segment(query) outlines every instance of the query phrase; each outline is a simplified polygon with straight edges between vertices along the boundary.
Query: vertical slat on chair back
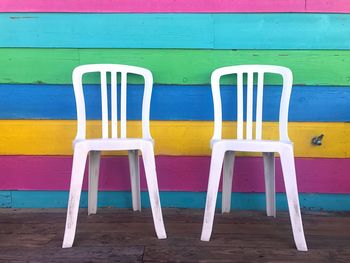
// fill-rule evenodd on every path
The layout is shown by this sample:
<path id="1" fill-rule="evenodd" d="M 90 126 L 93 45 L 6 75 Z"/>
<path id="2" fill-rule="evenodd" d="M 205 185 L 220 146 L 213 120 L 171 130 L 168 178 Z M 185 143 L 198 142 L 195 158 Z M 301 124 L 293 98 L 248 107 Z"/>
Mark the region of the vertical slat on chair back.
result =
<path id="1" fill-rule="evenodd" d="M 253 139 L 252 124 L 253 126 L 253 72 L 248 72 L 247 75 L 247 93 L 246 120 L 246 139 Z"/>
<path id="2" fill-rule="evenodd" d="M 118 121 L 117 117 L 118 115 L 118 110 L 117 103 L 118 99 L 117 88 L 117 74 L 111 74 L 111 124 L 112 134 L 112 138 L 118 138 L 118 125 L 117 127 Z"/>
<path id="3" fill-rule="evenodd" d="M 108 109 L 107 74 L 110 73 L 111 77 L 111 138 L 118 138 L 118 95 L 117 93 L 118 73 L 120 73 L 120 124 L 120 138 L 127 138 L 127 76 L 129 73 L 143 76 L 144 80 L 144 92 L 142 104 L 142 137 L 149 139 L 151 138 L 149 126 L 150 103 L 153 83 L 153 78 L 151 72 L 148 70 L 143 68 L 125 65 L 111 64 L 92 64 L 79 66 L 73 70 L 73 83 L 76 101 L 77 110 L 78 128 L 76 139 L 86 139 L 86 114 L 84 97 L 82 79 L 84 74 L 87 73 L 100 72 L 102 119 L 102 138 L 109 138 L 109 122 Z"/>
<path id="4" fill-rule="evenodd" d="M 108 127 L 108 103 L 107 84 L 107 72 L 103 71 L 100 71 L 100 75 L 101 81 L 100 83 L 101 87 L 101 95 L 102 115 L 102 137 L 104 138 L 108 138 L 108 132 L 109 134 Z"/>
<path id="5" fill-rule="evenodd" d="M 237 139 L 243 139 L 243 74 L 241 73 L 237 73 Z"/>
<path id="6" fill-rule="evenodd" d="M 121 75 L 121 133 L 120 137 L 122 138 L 126 138 L 126 117 L 127 111 L 126 113 L 127 103 L 126 97 L 127 91 L 127 74 L 126 72 L 122 72 Z"/>
<path id="7" fill-rule="evenodd" d="M 263 72 L 259 72 L 258 74 L 257 87 L 257 95 L 256 118 L 256 138 L 257 140 L 261 140 L 262 138 L 262 118 L 263 100 L 264 80 L 264 74 Z"/>
<path id="8" fill-rule="evenodd" d="M 253 139 L 262 140 L 262 121 L 263 101 L 264 79 L 264 74 L 267 73 L 280 74 L 283 78 L 283 89 L 280 103 L 279 122 L 279 128 L 280 140 L 289 141 L 287 129 L 288 121 L 288 116 L 289 102 L 292 85 L 292 72 L 287 68 L 278 66 L 260 65 L 244 65 L 240 66 L 232 66 L 220 68 L 215 70 L 212 75 L 211 81 L 214 106 L 214 134 L 212 140 L 221 139 L 222 133 L 222 107 L 220 91 L 220 78 L 225 75 L 237 75 L 237 139 L 246 139 L 251 140 Z M 243 132 L 244 128 L 243 112 L 244 114 L 243 89 L 243 84 L 245 75 L 247 79 L 246 84 L 247 91 L 246 102 L 246 122 L 245 137 Z M 257 76 L 257 88 L 255 120 L 255 136 L 253 136 L 253 131 L 254 87 L 254 80 Z"/>

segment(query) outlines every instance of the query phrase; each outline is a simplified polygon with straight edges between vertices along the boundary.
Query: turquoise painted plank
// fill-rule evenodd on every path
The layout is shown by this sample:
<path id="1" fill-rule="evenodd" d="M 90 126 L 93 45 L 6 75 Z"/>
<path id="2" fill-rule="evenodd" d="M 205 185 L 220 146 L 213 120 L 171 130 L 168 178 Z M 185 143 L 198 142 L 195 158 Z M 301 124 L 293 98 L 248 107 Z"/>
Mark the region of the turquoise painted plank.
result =
<path id="1" fill-rule="evenodd" d="M 222 14 L 220 15 L 215 15 L 215 26 L 214 30 L 215 34 L 215 49 L 230 49 L 234 48 L 239 49 L 350 49 L 350 14 L 337 15 L 327 14 L 268 14 L 240 15 Z"/>
<path id="2" fill-rule="evenodd" d="M 213 19 L 211 15 L 201 15 L 197 16 L 184 14 L 177 15 L 167 14 L 76 14 L 54 13 L 50 14 L 36 13 L 12 13 L 6 14 L 0 14 L 0 28 L 7 28 L 0 34 L 0 47 L 39 47 L 104 48 L 180 48 L 213 48 Z"/>
<path id="3" fill-rule="evenodd" d="M 12 207 L 11 192 L 12 191 L 0 191 L 0 207 L 3 208 L 8 208 Z"/>
<path id="4" fill-rule="evenodd" d="M 3 205 L 5 203 L 3 199 L 7 198 L 7 192 L 11 192 L 12 197 L 12 201 L 9 206 L 7 201 L 5 206 L 0 207 L 23 208 L 66 208 L 68 200 L 68 191 L 6 191 L 5 196 L 0 193 L 0 204 Z M 317 194 L 301 193 L 299 195 L 301 208 L 307 210 L 344 211 L 350 211 L 350 194 Z M 160 195 L 162 207 L 194 208 L 199 209 L 204 209 L 206 194 L 205 192 L 161 192 Z M 232 193 L 232 203 L 231 208 L 241 210 L 265 210 L 265 194 L 261 193 Z M 98 198 L 98 207 L 105 207 L 131 208 L 131 196 L 130 192 L 112 192 L 100 191 Z M 276 193 L 276 205 L 278 210 L 288 210 L 285 193 Z M 142 192 L 141 196 L 142 208 L 150 208 L 148 192 Z M 81 198 L 80 207 L 87 208 L 87 192 L 83 192 Z M 221 193 L 219 193 L 217 203 L 217 209 L 221 209 Z"/>
<path id="5" fill-rule="evenodd" d="M 350 49 L 350 14 L 221 14 L 114 14 L 38 13 L 1 13 L 0 18 L 0 28 L 4 29 L 0 36 L 0 47 L 24 47 L 65 48 L 185 48 L 206 49 L 210 48 L 217 49 Z"/>
<path id="6" fill-rule="evenodd" d="M 0 84 L 0 119 L 50 119 L 67 120 L 76 119 L 76 110 L 73 89 L 72 85 L 32 85 Z M 311 122 L 345 122 L 350 121 L 350 87 L 324 86 L 294 86 L 291 98 L 289 117 L 289 121 L 298 122 L 302 121 Z M 202 121 L 213 120 L 213 110 L 211 88 L 207 85 L 197 86 L 191 85 L 181 86 L 155 85 L 152 96 L 151 109 L 151 120 L 191 120 Z M 264 121 L 278 121 L 278 115 L 279 99 L 282 88 L 275 86 L 266 86 L 264 93 Z M 87 114 L 87 119 L 101 119 L 100 87 L 96 85 L 87 85 L 85 89 Z M 130 120 L 140 120 L 143 89 L 141 85 L 129 85 L 128 92 L 127 115 Z M 221 91 L 223 103 L 223 120 L 236 120 L 236 104 L 236 88 L 231 86 L 223 86 Z"/>

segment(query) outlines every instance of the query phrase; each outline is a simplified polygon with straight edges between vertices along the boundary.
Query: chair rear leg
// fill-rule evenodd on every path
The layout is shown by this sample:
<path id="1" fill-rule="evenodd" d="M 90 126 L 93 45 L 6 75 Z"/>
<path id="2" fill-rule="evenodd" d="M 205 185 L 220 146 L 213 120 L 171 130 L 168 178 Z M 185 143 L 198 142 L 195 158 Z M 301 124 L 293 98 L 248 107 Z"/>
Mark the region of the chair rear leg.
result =
<path id="1" fill-rule="evenodd" d="M 67 213 L 63 244 L 62 247 L 67 248 L 72 247 L 75 235 L 78 213 L 80 199 L 83 179 L 86 161 L 87 155 L 87 151 L 82 147 L 76 144 L 74 151 L 71 179 L 69 197 Z"/>
<path id="2" fill-rule="evenodd" d="M 97 210 L 98 190 L 99 171 L 100 167 L 100 151 L 90 151 L 89 154 L 89 176 L 88 197 L 88 214 L 96 214 Z"/>
<path id="3" fill-rule="evenodd" d="M 264 165 L 265 188 L 266 194 L 266 208 L 267 216 L 271 216 L 276 217 L 276 211 L 275 190 L 275 162 L 274 153 L 270 152 L 272 153 L 263 153 Z"/>
<path id="4" fill-rule="evenodd" d="M 213 147 L 210 167 L 209 178 L 207 194 L 205 211 L 204 216 L 204 220 L 202 229 L 201 240 L 204 241 L 209 241 L 211 236 L 215 211 L 217 197 L 219 184 L 224 156 L 224 150 L 219 147 L 215 147 L 215 144 Z"/>
<path id="5" fill-rule="evenodd" d="M 233 176 L 234 165 L 235 153 L 232 151 L 227 151 L 225 154 L 224 158 L 223 171 L 222 194 L 222 213 L 228 213 L 230 212 L 231 204 L 232 184 Z"/>
<path id="6" fill-rule="evenodd" d="M 292 147 L 287 147 L 281 151 L 280 154 L 284 180 L 286 192 L 288 203 L 289 211 L 292 227 L 294 239 L 296 246 L 299 251 L 308 251 L 305 238 L 304 233 L 301 215 L 299 203 L 296 175 L 295 168 L 293 151 Z"/>
<path id="7" fill-rule="evenodd" d="M 144 166 L 149 195 L 151 207 L 153 218 L 155 229 L 158 239 L 164 239 L 167 237 L 164 225 L 161 207 L 157 178 L 156 172 L 154 152 L 153 148 L 153 144 L 149 142 L 143 144 L 142 150 L 142 154 Z"/>
<path id="8" fill-rule="evenodd" d="M 136 211 L 141 211 L 141 206 L 140 185 L 140 176 L 139 161 L 138 150 L 129 150 L 128 153 L 129 164 L 130 170 L 131 187 L 132 197 L 132 202 L 133 210 Z"/>

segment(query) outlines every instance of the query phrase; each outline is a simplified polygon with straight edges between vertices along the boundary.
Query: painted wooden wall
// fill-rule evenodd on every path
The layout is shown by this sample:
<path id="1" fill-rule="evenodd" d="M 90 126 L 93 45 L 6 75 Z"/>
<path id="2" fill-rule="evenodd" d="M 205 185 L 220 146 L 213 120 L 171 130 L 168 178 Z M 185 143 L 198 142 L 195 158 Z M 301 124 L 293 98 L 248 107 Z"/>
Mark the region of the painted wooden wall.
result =
<path id="1" fill-rule="evenodd" d="M 290 67 L 294 74 L 294 86 L 290 105 L 289 134 L 295 145 L 296 164 L 302 207 L 309 209 L 350 210 L 350 0 L 253 0 L 249 1 L 229 0 L 140 0 L 136 6 L 132 0 L 113 1 L 109 0 L 15 0 L 0 0 L 0 182 L 0 207 L 65 207 L 67 203 L 72 155 L 71 143 L 75 135 L 76 119 L 74 96 L 71 81 L 71 72 L 76 65 L 91 63 L 122 63 L 147 67 L 153 72 L 155 83 L 151 109 L 151 131 L 156 143 L 157 168 L 163 206 L 190 207 L 204 208 L 210 160 L 209 142 L 213 129 L 213 113 L 210 86 L 210 74 L 217 67 L 242 64 L 275 64 Z M 264 190 L 261 157 L 249 154 L 238 158 L 235 168 L 233 207 L 245 209 L 264 209 Z M 128 163 L 125 156 L 107 156 L 102 159 L 99 204 L 105 206 L 131 207 L 131 202 Z M 279 88 L 275 79 L 269 78 L 265 95 L 269 101 L 264 105 L 265 131 L 268 139 L 277 135 L 277 116 Z M 90 136 L 99 135 L 99 101 L 92 100 L 100 94 L 95 79 L 91 78 L 86 90 Z M 231 104 L 236 92 L 228 85 L 222 88 L 225 126 L 224 133 L 228 134 L 234 132 L 235 111 Z M 286 209 L 286 204 L 280 166 L 277 161 L 277 208 Z M 135 134 L 140 132 L 140 108 L 129 107 L 128 114 Z M 142 96 L 140 84 L 135 78 L 129 104 L 140 101 Z M 313 146 L 310 139 L 324 133 L 323 145 Z M 143 205 L 148 207 L 147 192 L 143 192 Z M 82 205 L 86 206 L 86 195 L 83 195 Z M 143 175 L 142 188 L 146 190 Z"/>

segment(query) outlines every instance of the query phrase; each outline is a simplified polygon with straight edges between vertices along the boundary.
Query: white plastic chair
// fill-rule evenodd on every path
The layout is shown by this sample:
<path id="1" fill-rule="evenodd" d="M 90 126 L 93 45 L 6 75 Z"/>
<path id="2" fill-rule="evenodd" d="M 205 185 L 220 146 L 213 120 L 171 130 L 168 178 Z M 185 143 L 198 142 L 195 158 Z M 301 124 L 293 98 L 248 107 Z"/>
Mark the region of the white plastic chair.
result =
<path id="1" fill-rule="evenodd" d="M 307 247 L 304 235 L 299 203 L 293 149 L 293 145 L 290 141 L 288 135 L 288 110 L 293 78 L 290 69 L 278 66 L 260 65 L 242 65 L 240 66 L 230 66 L 217 69 L 212 73 L 211 80 L 212 92 L 214 107 L 214 133 L 211 142 L 212 150 L 210 170 L 206 203 L 201 239 L 203 241 L 209 241 L 212 231 L 217 196 L 222 167 L 223 167 L 222 208 L 222 213 L 230 212 L 234 157 L 236 151 L 251 152 L 262 152 L 264 161 L 265 184 L 266 192 L 266 207 L 268 216 L 276 217 L 275 194 L 275 173 L 274 152 L 279 153 L 281 161 L 291 222 L 295 243 L 298 250 L 303 251 L 307 251 Z M 264 73 L 280 74 L 283 78 L 283 88 L 280 101 L 279 120 L 279 141 L 266 140 L 262 140 L 262 116 L 264 77 Z M 222 111 L 220 91 L 220 78 L 225 75 L 237 75 L 237 139 L 222 139 Z M 247 79 L 246 124 L 244 137 L 243 118 L 243 79 L 245 75 Z M 254 79 L 257 74 L 257 89 L 255 131 L 255 138 L 253 138 L 253 94 Z"/>
<path id="2" fill-rule="evenodd" d="M 164 226 L 160 202 L 156 172 L 153 141 L 150 134 L 149 122 L 150 108 L 150 104 L 153 82 L 153 78 L 151 72 L 146 69 L 132 66 L 113 64 L 94 64 L 78 66 L 73 72 L 73 81 L 77 112 L 77 123 L 78 121 L 77 134 L 74 143 L 74 148 L 73 163 L 68 207 L 65 231 L 63 243 L 63 248 L 67 248 L 72 246 L 74 240 L 83 178 L 87 155 L 89 154 L 89 177 L 88 200 L 88 214 L 95 214 L 97 211 L 97 198 L 100 155 L 100 151 L 105 150 L 107 151 L 128 150 L 130 170 L 133 209 L 134 211 L 141 210 L 139 167 L 138 149 L 142 153 L 151 206 L 155 229 L 157 235 L 160 240 L 166 238 L 166 234 Z M 82 80 L 84 73 L 100 72 L 101 82 L 102 116 L 102 138 L 94 139 L 86 139 L 86 115 Z M 142 106 L 142 138 L 127 138 L 126 113 L 127 74 L 135 74 L 144 77 L 144 92 Z M 111 137 L 109 137 L 109 127 L 107 89 L 107 73 L 111 73 Z M 121 80 L 120 105 L 120 136 L 118 136 L 117 104 L 117 74 L 120 74 Z"/>

